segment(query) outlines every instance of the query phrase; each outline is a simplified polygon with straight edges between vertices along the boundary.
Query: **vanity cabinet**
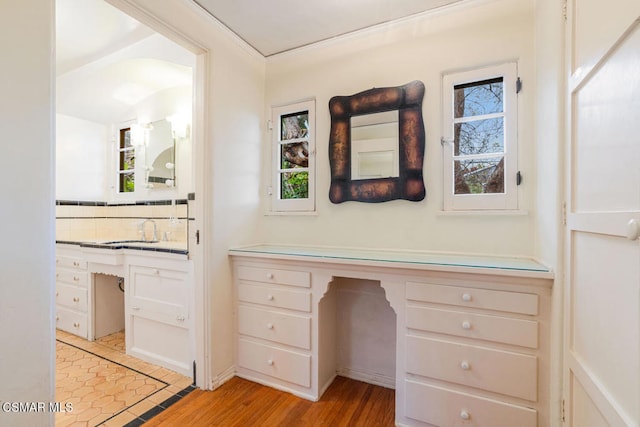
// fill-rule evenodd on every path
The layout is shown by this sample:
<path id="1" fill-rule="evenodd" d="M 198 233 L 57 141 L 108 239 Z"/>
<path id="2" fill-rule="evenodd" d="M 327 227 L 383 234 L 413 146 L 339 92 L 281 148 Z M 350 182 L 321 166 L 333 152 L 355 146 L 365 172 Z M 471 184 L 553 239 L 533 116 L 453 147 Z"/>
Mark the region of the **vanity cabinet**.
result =
<path id="1" fill-rule="evenodd" d="M 237 322 L 237 364 L 239 374 L 247 378 L 272 384 L 279 388 L 309 388 L 311 384 L 311 286 L 310 271 L 241 265 L 236 268 Z"/>
<path id="2" fill-rule="evenodd" d="M 60 329 L 87 339 L 89 328 L 89 318 L 88 313 L 89 299 L 87 263 L 83 256 L 82 252 L 68 248 L 62 248 L 58 247 L 56 253 L 56 327 Z"/>
<path id="3" fill-rule="evenodd" d="M 57 328 L 80 336 L 90 341 L 118 330 L 124 326 L 126 353 L 159 366 L 167 368 L 187 376 L 192 376 L 195 351 L 194 324 L 192 312 L 194 294 L 193 279 L 193 262 L 184 254 L 135 249 L 117 249 L 87 245 L 57 243 L 56 248 L 56 320 Z M 124 288 L 124 295 L 120 292 Z"/>
<path id="4" fill-rule="evenodd" d="M 191 260 L 176 260 L 166 256 L 159 264 L 153 257 L 136 256 L 130 260 L 125 302 L 125 334 L 127 353 L 149 362 L 163 366 L 188 376 L 192 376 L 193 350 L 191 299 L 193 294 L 191 266 Z M 158 267 L 160 263 L 164 267 Z"/>
<path id="5" fill-rule="evenodd" d="M 337 294 L 328 292 L 330 286 L 341 286 L 345 278 L 379 284 L 396 317 L 395 354 L 396 426 L 546 427 L 550 425 L 549 404 L 550 372 L 549 368 L 550 300 L 553 273 L 535 261 L 504 258 L 392 252 L 387 253 L 325 248 L 307 248 L 261 245 L 231 250 L 235 283 L 237 375 L 313 400 L 318 400 L 339 371 L 337 331 L 347 326 L 335 320 L 348 318 L 349 314 L 336 315 Z"/>
<path id="6" fill-rule="evenodd" d="M 498 289 L 434 284 L 427 282 L 406 282 L 406 376 L 404 382 L 407 399 L 405 407 L 408 418 L 437 426 L 447 426 L 466 421 L 478 426 L 508 426 L 537 427 L 540 385 L 544 383 L 540 366 L 540 358 L 547 363 L 547 354 L 539 352 L 540 319 L 540 296 L 533 290 L 519 291 L 517 286 L 503 286 Z"/>

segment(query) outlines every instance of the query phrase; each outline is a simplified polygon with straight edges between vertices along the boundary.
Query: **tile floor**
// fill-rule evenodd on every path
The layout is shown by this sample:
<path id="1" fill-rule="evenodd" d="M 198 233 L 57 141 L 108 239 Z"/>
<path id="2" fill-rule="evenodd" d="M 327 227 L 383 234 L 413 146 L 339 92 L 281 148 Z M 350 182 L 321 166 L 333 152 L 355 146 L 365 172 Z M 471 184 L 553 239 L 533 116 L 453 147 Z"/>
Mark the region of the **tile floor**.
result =
<path id="1" fill-rule="evenodd" d="M 81 427 L 103 426 L 108 427 L 139 426 L 194 389 L 191 378 L 126 355 L 124 349 L 124 331 L 91 342 L 71 334 L 58 330 L 56 334 L 56 401 L 63 406 L 70 405 L 73 411 L 56 413 L 56 427 Z"/>

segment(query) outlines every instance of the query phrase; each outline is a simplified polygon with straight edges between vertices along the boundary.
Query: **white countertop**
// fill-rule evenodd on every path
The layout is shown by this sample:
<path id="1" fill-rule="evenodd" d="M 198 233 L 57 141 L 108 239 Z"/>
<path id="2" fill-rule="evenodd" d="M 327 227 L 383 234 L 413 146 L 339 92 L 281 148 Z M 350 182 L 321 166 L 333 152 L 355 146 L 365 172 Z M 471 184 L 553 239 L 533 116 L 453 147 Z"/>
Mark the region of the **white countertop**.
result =
<path id="1" fill-rule="evenodd" d="M 348 263 L 366 265 L 393 266 L 400 268 L 438 270 L 466 270 L 500 274 L 510 273 L 521 276 L 528 276 L 544 278 L 553 278 L 553 272 L 546 266 L 531 258 L 431 252 L 399 250 L 377 250 L 335 247 L 316 247 L 285 245 L 260 244 L 233 248 L 229 250 L 230 255 L 263 258 L 293 259 L 320 262 Z"/>

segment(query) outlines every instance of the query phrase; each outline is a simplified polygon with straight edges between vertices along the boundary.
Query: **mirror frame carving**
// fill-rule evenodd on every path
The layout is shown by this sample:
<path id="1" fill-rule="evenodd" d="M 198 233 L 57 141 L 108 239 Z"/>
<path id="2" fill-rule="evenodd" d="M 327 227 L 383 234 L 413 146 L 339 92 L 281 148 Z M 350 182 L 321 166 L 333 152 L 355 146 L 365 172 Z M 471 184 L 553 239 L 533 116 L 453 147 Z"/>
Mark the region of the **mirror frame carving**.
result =
<path id="1" fill-rule="evenodd" d="M 331 184 L 329 194 L 330 201 L 337 204 L 347 201 L 356 201 L 374 203 L 400 199 L 412 201 L 422 201 L 426 194 L 423 178 L 423 168 L 425 145 L 425 131 L 422 113 L 422 102 L 425 91 L 424 83 L 416 80 L 404 85 L 395 87 L 374 88 L 349 96 L 333 96 L 328 103 L 331 117 L 331 127 L 329 145 L 329 157 L 331 172 Z M 352 180 L 351 173 L 351 117 L 382 112 L 399 110 L 399 177 Z"/>

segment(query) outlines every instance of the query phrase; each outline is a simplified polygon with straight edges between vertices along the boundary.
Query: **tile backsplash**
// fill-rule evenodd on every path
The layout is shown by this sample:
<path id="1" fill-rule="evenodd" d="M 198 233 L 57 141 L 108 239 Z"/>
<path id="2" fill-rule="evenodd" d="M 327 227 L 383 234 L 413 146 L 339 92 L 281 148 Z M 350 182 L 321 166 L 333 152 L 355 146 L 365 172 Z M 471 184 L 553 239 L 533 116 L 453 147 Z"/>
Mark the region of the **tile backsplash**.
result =
<path id="1" fill-rule="evenodd" d="M 189 217 L 187 200 L 165 201 L 138 202 L 134 204 L 109 204 L 100 202 L 56 201 L 56 240 L 63 241 L 97 242 L 108 240 L 137 240 L 142 238 L 142 223 L 147 219 L 151 219 L 156 223 L 157 231 L 157 237 L 160 241 L 164 236 L 168 241 L 186 242 L 187 238 Z M 150 239 L 152 225 L 147 224 L 145 229 Z"/>

